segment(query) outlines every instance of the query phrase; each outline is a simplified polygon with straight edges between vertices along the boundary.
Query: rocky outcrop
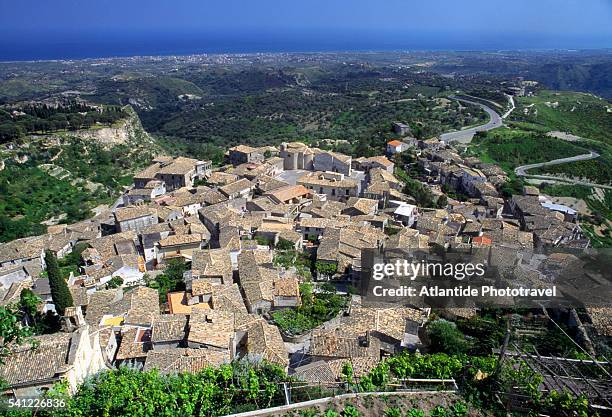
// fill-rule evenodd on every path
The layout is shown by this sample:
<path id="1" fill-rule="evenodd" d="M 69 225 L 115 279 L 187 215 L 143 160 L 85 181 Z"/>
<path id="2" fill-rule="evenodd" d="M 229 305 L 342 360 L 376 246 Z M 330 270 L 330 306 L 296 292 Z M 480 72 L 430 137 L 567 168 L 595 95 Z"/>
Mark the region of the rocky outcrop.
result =
<path id="1" fill-rule="evenodd" d="M 111 127 L 89 128 L 91 129 L 77 131 L 75 135 L 83 139 L 95 141 L 108 148 L 121 144 L 148 144 L 156 147 L 156 143 L 143 128 L 139 118 L 131 106 L 126 106 L 122 109 L 130 116 L 126 119 L 116 122 L 115 126 Z"/>

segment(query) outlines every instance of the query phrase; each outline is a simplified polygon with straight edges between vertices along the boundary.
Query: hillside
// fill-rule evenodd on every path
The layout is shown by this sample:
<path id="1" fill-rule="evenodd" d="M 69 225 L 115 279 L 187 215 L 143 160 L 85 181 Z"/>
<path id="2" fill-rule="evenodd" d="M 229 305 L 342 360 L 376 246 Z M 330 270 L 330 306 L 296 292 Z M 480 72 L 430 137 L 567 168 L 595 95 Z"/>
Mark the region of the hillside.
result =
<path id="1" fill-rule="evenodd" d="M 549 91 L 540 91 L 534 96 L 519 97 L 516 101 L 518 105 L 510 118 L 510 125 L 536 130 L 547 131 L 556 131 L 567 132 L 577 136 L 602 142 L 612 145 L 612 105 L 606 100 L 588 93 Z"/>
<path id="2" fill-rule="evenodd" d="M 66 131 L 45 135 L 28 136 L 21 139 L 21 143 L 0 150 L 0 237 L 0 241 L 7 241 L 21 237 L 44 233 L 47 224 L 75 222 L 92 216 L 92 209 L 102 204 L 111 204 L 132 181 L 131 175 L 150 161 L 154 155 L 161 152 L 161 148 L 144 130 L 137 115 L 130 107 L 123 107 L 127 117 L 115 123 L 114 127 L 101 127 L 71 132 Z"/>

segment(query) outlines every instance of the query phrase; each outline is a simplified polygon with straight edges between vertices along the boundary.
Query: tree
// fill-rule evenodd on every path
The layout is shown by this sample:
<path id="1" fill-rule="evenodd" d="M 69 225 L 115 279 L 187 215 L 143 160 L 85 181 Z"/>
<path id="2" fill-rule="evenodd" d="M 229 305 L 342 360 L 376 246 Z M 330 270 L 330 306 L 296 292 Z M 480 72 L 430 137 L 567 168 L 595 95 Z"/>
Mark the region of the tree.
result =
<path id="1" fill-rule="evenodd" d="M 32 333 L 31 329 L 27 327 L 23 327 L 20 322 L 20 312 L 16 307 L 12 305 L 0 306 L 0 340 L 3 340 L 0 344 L 0 365 L 4 363 L 4 359 L 11 354 L 11 345 L 16 344 L 22 344 Z"/>
<path id="2" fill-rule="evenodd" d="M 430 322 L 427 326 L 427 334 L 430 340 L 432 351 L 437 352 L 442 352 L 451 355 L 466 353 L 469 347 L 464 335 L 457 327 L 455 323 L 442 319 L 441 319 Z"/>
<path id="3" fill-rule="evenodd" d="M 320 261 L 316 261 L 315 266 L 316 271 L 320 274 L 326 276 L 330 276 L 336 273 L 337 271 L 337 265 L 333 263 L 324 262 Z"/>
<path id="4" fill-rule="evenodd" d="M 52 251 L 48 250 L 45 253 L 45 260 L 47 268 L 47 271 L 52 298 L 55 305 L 56 312 L 60 315 L 64 315 L 65 309 L 68 307 L 73 306 L 73 299 L 68 287 L 65 279 L 61 275 L 59 268 L 57 259 L 55 255 Z"/>
<path id="5" fill-rule="evenodd" d="M 280 237 L 275 247 L 276 249 L 284 251 L 290 250 L 294 249 L 294 244 L 290 241 L 286 239 Z"/>
<path id="6" fill-rule="evenodd" d="M 27 325 L 33 324 L 36 327 L 36 323 L 38 314 L 38 307 L 41 303 L 41 299 L 31 290 L 29 288 L 25 288 L 20 292 L 20 297 L 19 306 L 22 313 L 23 313 L 24 319 Z"/>
<path id="7" fill-rule="evenodd" d="M 107 282 L 106 287 L 107 289 L 111 289 L 120 287 L 124 282 L 124 281 L 121 277 L 117 276 L 116 276 L 114 277 L 113 277 Z"/>
<path id="8" fill-rule="evenodd" d="M 438 208 L 446 208 L 446 207 L 448 204 L 448 199 L 446 195 L 440 195 L 442 196 L 438 197 L 436 204 L 437 204 Z"/>

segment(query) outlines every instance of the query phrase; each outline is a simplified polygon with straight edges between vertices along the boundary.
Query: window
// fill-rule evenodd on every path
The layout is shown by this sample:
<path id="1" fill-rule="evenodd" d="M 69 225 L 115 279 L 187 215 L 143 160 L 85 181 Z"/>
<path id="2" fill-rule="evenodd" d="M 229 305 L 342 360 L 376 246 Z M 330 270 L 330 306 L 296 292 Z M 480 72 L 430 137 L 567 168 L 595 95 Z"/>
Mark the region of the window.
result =
<path id="1" fill-rule="evenodd" d="M 335 196 L 336 194 L 336 190 L 334 189 L 332 189 L 332 196 Z"/>
<path id="2" fill-rule="evenodd" d="M 345 193 L 348 197 L 349 193 L 349 189 L 346 189 L 345 192 Z"/>

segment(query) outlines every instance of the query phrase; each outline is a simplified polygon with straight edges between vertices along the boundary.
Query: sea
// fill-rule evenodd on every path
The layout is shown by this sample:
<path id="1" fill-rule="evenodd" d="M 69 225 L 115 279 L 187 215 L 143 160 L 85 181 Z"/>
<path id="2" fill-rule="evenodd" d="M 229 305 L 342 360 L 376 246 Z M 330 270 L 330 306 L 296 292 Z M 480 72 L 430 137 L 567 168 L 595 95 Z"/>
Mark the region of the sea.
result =
<path id="1" fill-rule="evenodd" d="M 609 39 L 557 36 L 553 38 L 534 34 L 465 32 L 457 33 L 434 31 L 425 32 L 401 31 L 342 31 L 324 30 L 315 32 L 307 31 L 210 32 L 206 33 L 168 32 L 105 32 L 36 34 L 32 33 L 4 33 L 0 32 L 0 61 L 22 61 L 142 56 L 241 53 L 358 51 L 421 50 L 465 50 L 482 51 L 540 49 L 564 49 L 607 48 L 611 46 Z"/>

